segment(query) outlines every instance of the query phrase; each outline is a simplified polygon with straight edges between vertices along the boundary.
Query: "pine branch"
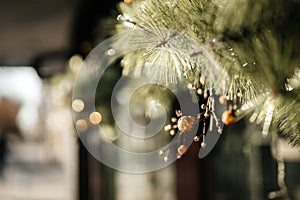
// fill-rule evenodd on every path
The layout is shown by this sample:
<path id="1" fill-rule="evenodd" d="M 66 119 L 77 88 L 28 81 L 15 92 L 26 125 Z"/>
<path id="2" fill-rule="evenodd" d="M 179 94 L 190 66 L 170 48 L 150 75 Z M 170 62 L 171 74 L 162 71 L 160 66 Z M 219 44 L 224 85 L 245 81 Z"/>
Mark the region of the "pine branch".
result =
<path id="1" fill-rule="evenodd" d="M 300 127 L 299 123 L 300 107 L 299 93 L 300 77 L 299 73 L 300 65 L 300 28 L 299 24 L 300 18 L 300 2 L 291 0 L 263 0 L 256 2 L 249 0 L 168 0 L 146 0 L 142 1 L 135 1 L 131 4 L 120 3 L 119 7 L 123 17 L 121 21 L 124 26 L 117 26 L 118 31 L 124 31 L 125 26 L 135 29 L 145 30 L 145 37 L 138 38 L 139 42 L 149 41 L 149 48 L 125 56 L 123 60 L 124 71 L 134 68 L 138 61 L 140 66 L 146 63 L 154 67 L 148 67 L 155 75 L 158 81 L 168 83 L 176 83 L 177 79 L 184 77 L 191 83 L 195 83 L 203 74 L 213 85 L 218 94 L 225 94 L 229 96 L 238 96 L 241 105 L 262 95 L 267 96 L 274 100 L 275 109 L 272 113 L 272 123 L 277 126 L 279 131 L 291 139 L 293 144 L 300 143 Z M 162 32 L 161 28 L 171 30 L 170 33 L 180 33 L 175 36 L 166 40 L 167 32 Z M 262 120 L 267 115 L 267 106 L 259 106 Z"/>

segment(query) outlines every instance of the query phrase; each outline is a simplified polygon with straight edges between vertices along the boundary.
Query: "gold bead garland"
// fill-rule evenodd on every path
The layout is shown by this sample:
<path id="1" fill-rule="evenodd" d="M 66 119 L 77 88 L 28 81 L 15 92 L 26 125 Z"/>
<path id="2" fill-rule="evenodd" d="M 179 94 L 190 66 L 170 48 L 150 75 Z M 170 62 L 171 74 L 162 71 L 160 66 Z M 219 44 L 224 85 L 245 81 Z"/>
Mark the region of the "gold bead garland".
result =
<path id="1" fill-rule="evenodd" d="M 214 100 L 212 96 L 211 97 L 212 92 L 208 90 L 206 85 L 207 83 L 205 78 L 201 76 L 196 84 L 189 84 L 188 87 L 191 93 L 196 94 L 199 106 L 200 112 L 195 115 L 186 114 L 179 110 L 175 110 L 176 117 L 171 117 L 171 123 L 166 125 L 164 128 L 165 131 L 168 131 L 171 136 L 176 136 L 174 135 L 179 134 L 178 141 L 176 144 L 177 154 L 177 159 L 181 158 L 188 150 L 188 146 L 184 142 L 186 137 L 190 134 L 192 134 L 196 123 L 200 123 L 196 130 L 197 132 L 193 140 L 195 142 L 200 142 L 200 148 L 206 148 L 206 135 L 213 127 L 213 120 L 215 120 L 215 127 L 221 135 L 222 129 L 220 124 L 214 112 Z M 220 96 L 218 99 L 221 105 L 225 105 L 229 103 L 227 96 Z M 163 160 L 167 162 L 166 155 L 169 159 L 172 152 L 168 149 L 159 155 L 164 156 Z M 200 131 L 199 127 L 203 127 Z"/>

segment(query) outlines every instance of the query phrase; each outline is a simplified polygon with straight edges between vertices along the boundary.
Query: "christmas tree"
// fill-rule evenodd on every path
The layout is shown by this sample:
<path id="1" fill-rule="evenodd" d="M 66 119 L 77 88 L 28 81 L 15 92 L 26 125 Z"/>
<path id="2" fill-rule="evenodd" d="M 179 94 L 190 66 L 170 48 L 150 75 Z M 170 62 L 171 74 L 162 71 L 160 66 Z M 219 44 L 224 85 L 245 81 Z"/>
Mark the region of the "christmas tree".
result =
<path id="1" fill-rule="evenodd" d="M 228 126 L 241 120 L 259 125 L 261 134 L 256 137 L 268 137 L 271 146 L 281 137 L 288 140 L 292 146 L 300 144 L 300 75 L 300 50 L 298 46 L 300 29 L 298 25 L 300 18 L 300 2 L 294 0 L 280 1 L 263 0 L 256 2 L 248 0 L 125 0 L 118 4 L 119 11 L 112 38 L 100 44 L 100 48 L 93 51 L 86 61 L 84 70 L 79 73 L 84 87 L 80 88 L 83 92 L 78 95 L 90 106 L 94 103 L 94 98 L 88 98 L 88 93 L 97 91 L 96 101 L 110 94 L 106 91 L 111 89 L 112 83 L 105 84 L 104 88 L 96 89 L 95 83 L 104 73 L 106 65 L 118 70 L 113 60 L 120 62 L 122 69 L 122 76 L 115 87 L 119 92 L 119 96 L 113 93 L 111 100 L 111 107 L 105 109 L 99 106 L 103 119 L 109 121 L 117 136 L 103 140 L 100 146 L 105 150 L 95 155 L 99 160 L 117 169 L 133 172 L 152 171 L 165 166 L 184 155 L 193 141 L 200 144 L 199 158 L 204 157 L 213 148 L 223 131 L 223 125 Z M 275 144 L 274 157 L 278 165 L 278 182 L 280 192 L 270 193 L 270 198 L 284 197 L 288 199 L 284 173 L 284 161 Z M 169 132 L 171 143 L 164 146 L 166 138 L 148 134 L 147 127 L 156 123 L 162 134 Z M 169 121 L 161 128 L 162 107 L 166 108 Z M 115 152 L 105 146 L 112 143 L 122 146 Z M 122 160 L 116 164 L 108 162 L 103 158 L 111 159 L 118 156 Z M 144 132 L 137 126 L 132 125 L 132 120 L 146 127 Z M 181 108 L 182 98 L 185 104 L 189 104 L 189 108 Z M 143 138 L 149 139 L 151 145 L 145 145 Z M 107 77 L 107 81 L 114 82 L 113 75 Z M 154 156 L 148 160 L 140 155 Z M 130 155 L 124 153 L 123 148 L 128 151 Z M 155 160 L 158 153 L 160 161 Z M 94 106 L 85 110 L 90 109 L 94 112 Z M 100 134 L 97 128 L 95 135 Z M 126 109 L 126 105 L 134 109 Z M 116 109 L 118 103 L 121 108 Z M 120 61 L 118 55 L 122 55 Z M 109 20 L 104 22 L 110 24 Z"/>
<path id="2" fill-rule="evenodd" d="M 221 103 L 227 104 L 227 110 L 223 115 L 223 123 L 227 125 L 233 123 L 250 114 L 250 122 L 261 124 L 263 134 L 267 135 L 271 127 L 281 136 L 287 137 L 293 145 L 300 143 L 300 84 L 300 54 L 299 41 L 300 29 L 298 25 L 300 18 L 300 3 L 294 0 L 278 1 L 263 0 L 258 2 L 247 0 L 227 0 L 223 1 L 217 0 L 171 0 L 167 1 L 161 0 L 140 0 L 138 1 L 124 1 L 119 4 L 121 14 L 117 17 L 120 22 L 117 26 L 117 32 L 123 33 L 129 30 L 137 30 L 146 32 L 143 36 L 135 37 L 128 35 L 127 39 L 142 43 L 148 43 L 148 47 L 125 55 L 122 61 L 124 75 L 129 71 L 138 66 L 142 66 L 144 70 L 150 71 L 156 81 L 162 83 L 177 83 L 183 78 L 190 83 L 189 87 L 202 99 L 206 100 L 202 110 L 208 115 L 213 115 L 212 110 L 205 108 L 209 102 L 209 92 L 219 95 Z M 203 122 L 207 121 L 198 116 L 203 127 Z M 122 43 L 116 42 L 116 48 Z M 172 130 L 169 125 L 166 130 Z"/>

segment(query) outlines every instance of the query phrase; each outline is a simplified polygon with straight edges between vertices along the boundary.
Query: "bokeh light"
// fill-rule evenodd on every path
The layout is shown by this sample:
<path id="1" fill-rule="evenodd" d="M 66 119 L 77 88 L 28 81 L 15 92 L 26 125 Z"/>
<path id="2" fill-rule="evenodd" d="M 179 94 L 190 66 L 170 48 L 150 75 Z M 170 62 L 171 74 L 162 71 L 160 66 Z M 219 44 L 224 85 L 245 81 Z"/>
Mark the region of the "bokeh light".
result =
<path id="1" fill-rule="evenodd" d="M 72 106 L 73 110 L 77 112 L 81 112 L 84 108 L 84 102 L 80 99 L 75 99 L 74 101 L 73 99 Z"/>
<path id="2" fill-rule="evenodd" d="M 89 117 L 91 123 L 95 125 L 101 123 L 102 119 L 102 115 L 98 112 L 94 111 L 96 112 L 92 112 Z"/>
<path id="3" fill-rule="evenodd" d="M 77 55 L 73 55 L 69 60 L 69 66 L 72 71 L 76 73 L 80 68 L 83 63 L 83 58 L 81 56 L 76 54 Z"/>
<path id="4" fill-rule="evenodd" d="M 88 126 L 87 122 L 83 119 L 80 119 L 76 121 L 76 126 L 77 130 L 81 132 L 85 131 L 88 127 Z"/>

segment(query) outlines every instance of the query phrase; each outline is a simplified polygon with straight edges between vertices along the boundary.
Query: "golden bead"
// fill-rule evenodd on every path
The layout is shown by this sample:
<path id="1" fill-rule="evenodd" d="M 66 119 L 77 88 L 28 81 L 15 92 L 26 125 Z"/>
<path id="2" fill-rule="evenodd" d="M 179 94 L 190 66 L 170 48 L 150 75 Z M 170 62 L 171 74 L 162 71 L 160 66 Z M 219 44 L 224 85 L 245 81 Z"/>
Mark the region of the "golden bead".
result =
<path id="1" fill-rule="evenodd" d="M 182 116 L 182 112 L 180 110 L 176 110 L 175 112 L 178 117 Z"/>
<path id="2" fill-rule="evenodd" d="M 203 94 L 203 90 L 202 89 L 198 89 L 197 92 L 200 96 L 201 95 Z"/>
<path id="3" fill-rule="evenodd" d="M 170 120 L 174 123 L 177 122 L 177 118 L 174 117 Z"/>
<path id="4" fill-rule="evenodd" d="M 164 158 L 163 158 L 165 162 L 168 162 L 169 160 L 169 156 L 164 156 Z"/>
<path id="5" fill-rule="evenodd" d="M 210 116 L 209 112 L 205 112 L 204 115 L 205 118 L 208 118 Z"/>
<path id="6" fill-rule="evenodd" d="M 195 136 L 194 139 L 195 142 L 199 142 L 200 138 L 199 136 Z"/>
<path id="7" fill-rule="evenodd" d="M 233 105 L 233 110 L 237 110 L 237 105 Z"/>
<path id="8" fill-rule="evenodd" d="M 193 84 L 189 83 L 187 87 L 189 88 L 187 89 L 194 89 Z"/>
<path id="9" fill-rule="evenodd" d="M 185 145 L 180 145 L 177 150 L 179 155 L 182 155 L 186 153 L 188 149 Z"/>
<path id="10" fill-rule="evenodd" d="M 206 143 L 204 142 L 202 142 L 201 145 L 202 148 L 206 148 Z"/>
<path id="11" fill-rule="evenodd" d="M 227 104 L 228 100 L 227 100 L 226 96 L 222 95 L 219 97 L 219 103 L 223 105 Z"/>
<path id="12" fill-rule="evenodd" d="M 170 133 L 171 136 L 173 136 L 177 133 L 176 132 L 175 130 L 171 130 Z"/>
<path id="13" fill-rule="evenodd" d="M 205 91 L 203 95 L 203 98 L 206 99 L 207 99 L 208 95 L 207 91 Z"/>
<path id="14" fill-rule="evenodd" d="M 227 110 L 223 112 L 222 116 L 222 120 L 225 125 L 229 125 L 235 123 L 236 118 L 232 110 Z"/>
<path id="15" fill-rule="evenodd" d="M 178 124 L 178 128 L 181 132 L 185 133 L 191 131 L 193 129 L 195 121 L 196 120 L 195 117 L 191 116 L 184 116 L 180 118 L 179 117 Z"/>
<path id="16" fill-rule="evenodd" d="M 170 131 L 172 128 L 173 127 L 169 124 L 168 126 L 167 124 L 164 128 L 165 131 Z"/>
<path id="17" fill-rule="evenodd" d="M 200 77 L 200 82 L 203 86 L 204 85 L 206 84 L 206 79 L 204 77 Z"/>

